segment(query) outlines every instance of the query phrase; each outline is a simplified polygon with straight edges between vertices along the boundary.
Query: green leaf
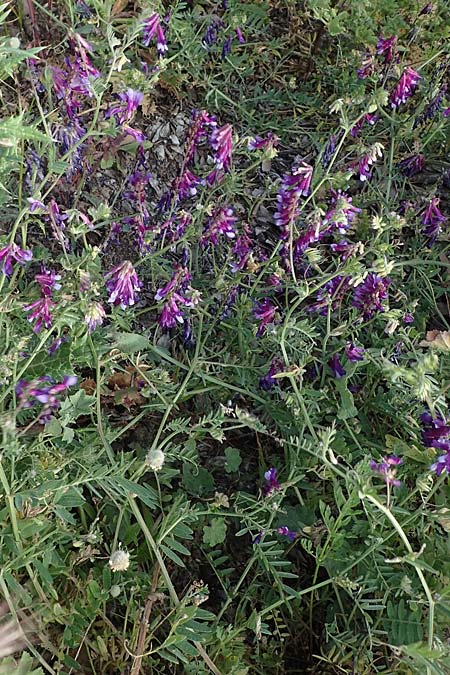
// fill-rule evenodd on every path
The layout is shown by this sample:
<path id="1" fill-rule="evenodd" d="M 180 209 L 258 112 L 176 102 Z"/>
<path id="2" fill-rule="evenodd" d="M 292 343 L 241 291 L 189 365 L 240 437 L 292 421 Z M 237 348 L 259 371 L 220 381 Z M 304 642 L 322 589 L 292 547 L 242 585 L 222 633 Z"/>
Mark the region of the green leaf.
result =
<path id="1" fill-rule="evenodd" d="M 62 402 L 60 410 L 62 421 L 66 424 L 75 420 L 79 417 L 82 416 L 90 415 L 91 411 L 91 407 L 94 403 L 96 399 L 95 396 L 88 395 L 82 388 L 73 395 L 68 397 Z"/>
<path id="2" fill-rule="evenodd" d="M 183 468 L 183 482 L 186 490 L 199 496 L 204 496 L 213 492 L 215 488 L 214 480 L 211 474 L 205 469 L 201 467 L 194 467 L 188 463 L 184 463 Z"/>
<path id="3" fill-rule="evenodd" d="M 0 675 L 44 675 L 43 668 L 33 669 L 33 660 L 28 653 L 23 653 L 19 662 L 17 665 L 13 658 L 9 658 L 3 659 L 0 668 Z"/>
<path id="4" fill-rule="evenodd" d="M 207 546 L 213 547 L 224 542 L 226 537 L 227 530 L 227 526 L 223 518 L 213 518 L 210 525 L 204 526 L 203 531 L 203 541 Z"/>
<path id="5" fill-rule="evenodd" d="M 225 449 L 226 464 L 225 462 L 225 472 L 229 473 L 237 472 L 241 464 L 242 460 L 240 453 L 240 451 L 236 448 L 230 446 Z"/>
<path id="6" fill-rule="evenodd" d="M 145 351 L 151 347 L 151 342 L 145 336 L 134 333 L 123 333 L 116 336 L 114 347 L 125 354 L 132 354 L 141 351 Z"/>

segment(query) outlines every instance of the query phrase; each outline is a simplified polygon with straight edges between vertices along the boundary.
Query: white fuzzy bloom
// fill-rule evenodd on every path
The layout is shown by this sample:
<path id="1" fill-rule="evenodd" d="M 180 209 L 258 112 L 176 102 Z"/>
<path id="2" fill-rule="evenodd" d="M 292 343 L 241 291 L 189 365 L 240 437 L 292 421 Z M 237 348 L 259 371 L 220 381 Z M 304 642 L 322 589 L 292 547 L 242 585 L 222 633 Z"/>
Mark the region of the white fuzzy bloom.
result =
<path id="1" fill-rule="evenodd" d="M 147 455 L 147 460 L 146 458 L 147 463 L 152 470 L 157 471 L 161 470 L 161 469 L 164 464 L 165 460 L 165 456 L 164 452 L 158 449 L 154 449 L 149 451 Z"/>
<path id="2" fill-rule="evenodd" d="M 130 562 L 130 554 L 126 551 L 119 548 L 111 554 L 109 561 L 109 566 L 113 572 L 124 571 L 128 569 Z"/>

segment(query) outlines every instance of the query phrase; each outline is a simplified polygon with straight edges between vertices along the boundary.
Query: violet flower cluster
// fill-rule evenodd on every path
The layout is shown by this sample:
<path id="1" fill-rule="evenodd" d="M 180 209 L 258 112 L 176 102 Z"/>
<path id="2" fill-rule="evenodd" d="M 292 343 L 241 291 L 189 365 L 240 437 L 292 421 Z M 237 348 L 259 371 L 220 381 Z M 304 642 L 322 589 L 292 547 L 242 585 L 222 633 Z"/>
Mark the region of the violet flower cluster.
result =
<path id="1" fill-rule="evenodd" d="M 109 295 L 108 302 L 115 306 L 119 306 L 123 309 L 136 303 L 136 294 L 140 291 L 142 286 L 134 267 L 130 261 L 126 260 L 105 274 L 105 282 Z"/>
<path id="2" fill-rule="evenodd" d="M 28 313 L 27 319 L 30 323 L 34 323 L 33 332 L 39 333 L 43 327 L 49 329 L 52 325 L 52 311 L 56 305 L 52 299 L 54 290 L 60 290 L 61 286 L 58 282 L 62 277 L 53 271 L 42 268 L 41 273 L 36 275 L 34 279 L 40 288 L 40 298 L 32 303 L 28 305 L 23 306 L 24 311 Z"/>
<path id="3" fill-rule="evenodd" d="M 372 458 L 369 463 L 370 468 L 376 473 L 382 476 L 387 485 L 391 485 L 397 487 L 401 484 L 400 480 L 396 478 L 397 467 L 403 463 L 403 459 L 395 455 L 384 456 L 380 463 L 375 462 Z"/>
<path id="4" fill-rule="evenodd" d="M 15 262 L 23 266 L 32 259 L 33 255 L 31 250 L 27 250 L 21 249 L 18 245 L 13 242 L 6 245 L 0 249 L 0 263 L 2 266 L 2 272 L 9 278 L 13 273 L 13 266 Z"/>
<path id="5" fill-rule="evenodd" d="M 194 308 L 199 299 L 190 286 L 191 276 L 187 268 L 177 264 L 173 275 L 169 282 L 163 287 L 158 290 L 155 296 L 155 300 L 159 302 L 164 302 L 160 316 L 159 321 L 161 328 L 166 329 L 172 329 L 178 324 L 184 324 L 186 319 L 183 310 L 189 308 Z"/>
<path id="6" fill-rule="evenodd" d="M 166 54 L 168 49 L 166 35 L 164 31 L 161 18 L 159 14 L 155 12 L 145 19 L 142 26 L 143 38 L 143 42 L 145 46 L 149 46 L 152 40 L 156 39 L 157 56 L 162 59 Z"/>
<path id="7" fill-rule="evenodd" d="M 425 412 L 420 417 L 423 426 L 422 435 L 422 441 L 425 447 L 436 449 L 441 452 L 436 461 L 429 468 L 439 476 L 445 471 L 450 474 L 450 420 L 444 417 L 439 413 L 433 417 L 430 412 Z"/>
<path id="8" fill-rule="evenodd" d="M 55 384 L 53 379 L 48 376 L 43 376 L 30 382 L 23 379 L 18 382 L 15 389 L 18 400 L 18 409 L 25 409 L 33 407 L 37 403 L 42 404 L 42 408 L 39 413 L 37 421 L 42 424 L 48 423 L 51 419 L 52 414 L 59 408 L 60 404 L 58 396 L 63 393 L 76 384 L 77 380 L 77 376 L 65 376 L 61 382 Z"/>

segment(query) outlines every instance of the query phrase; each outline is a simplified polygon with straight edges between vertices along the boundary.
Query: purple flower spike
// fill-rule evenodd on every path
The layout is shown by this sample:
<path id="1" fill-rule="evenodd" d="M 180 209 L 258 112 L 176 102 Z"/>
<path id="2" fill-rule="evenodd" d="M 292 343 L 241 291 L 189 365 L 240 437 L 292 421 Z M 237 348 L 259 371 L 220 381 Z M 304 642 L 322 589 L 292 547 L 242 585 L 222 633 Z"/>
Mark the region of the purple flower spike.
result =
<path id="1" fill-rule="evenodd" d="M 363 347 L 359 347 L 351 342 L 347 342 L 345 347 L 345 351 L 346 355 L 350 362 L 356 362 L 364 360 L 364 355 L 365 351 Z"/>
<path id="2" fill-rule="evenodd" d="M 220 128 L 216 128 L 212 131 L 210 142 L 215 152 L 214 157 L 214 161 L 218 169 L 220 169 L 226 172 L 230 169 L 232 153 L 232 138 L 233 130 L 231 124 L 227 124 Z"/>
<path id="3" fill-rule="evenodd" d="M 369 465 L 373 472 L 380 474 L 388 485 L 398 486 L 402 483 L 396 478 L 396 467 L 403 463 L 403 459 L 395 455 L 384 456 L 382 462 L 377 463 L 373 460 L 370 460 Z"/>
<path id="4" fill-rule="evenodd" d="M 143 93 L 129 88 L 126 92 L 119 93 L 117 97 L 121 102 L 110 107 L 105 113 L 105 118 L 114 117 L 118 125 L 122 125 L 131 120 L 138 107 L 141 105 L 144 97 Z"/>
<path id="5" fill-rule="evenodd" d="M 382 150 L 383 146 L 379 143 L 375 143 L 360 159 L 357 163 L 356 163 L 358 167 L 359 177 L 362 182 L 366 181 L 370 179 L 372 175 L 372 166 L 382 155 Z"/>
<path id="6" fill-rule="evenodd" d="M 357 308 L 362 312 L 362 316 L 364 320 L 370 319 L 375 313 L 384 311 L 382 303 L 388 296 L 388 289 L 391 283 L 390 278 L 384 278 L 372 273 L 368 275 L 364 281 L 354 290 L 353 306 Z"/>
<path id="7" fill-rule="evenodd" d="M 445 454 L 438 457 L 437 461 L 430 466 L 430 470 L 435 472 L 438 477 L 445 471 L 450 474 L 450 452 Z"/>
<path id="8" fill-rule="evenodd" d="M 384 63 L 389 64 L 393 59 L 395 55 L 397 36 L 395 35 L 387 39 L 380 36 L 378 41 L 376 51 L 377 55 L 384 55 Z"/>
<path id="9" fill-rule="evenodd" d="M 223 207 L 217 211 L 208 219 L 202 236 L 200 242 L 203 247 L 209 244 L 216 246 L 219 240 L 219 236 L 223 235 L 229 239 L 234 239 L 236 236 L 235 224 L 237 220 L 231 207 Z"/>
<path id="10" fill-rule="evenodd" d="M 30 313 L 27 319 L 30 323 L 35 322 L 33 329 L 33 332 L 37 334 L 41 331 L 43 326 L 48 329 L 52 324 L 52 319 L 51 310 L 56 306 L 49 297 L 43 296 L 38 300 L 31 304 L 23 307 L 24 311 Z"/>
<path id="11" fill-rule="evenodd" d="M 5 275 L 9 277 L 13 274 L 13 262 L 14 261 L 23 266 L 32 259 L 33 255 L 31 250 L 24 250 L 14 243 L 11 243 L 0 249 L 0 263 L 2 266 L 2 270 Z"/>
<path id="12" fill-rule="evenodd" d="M 276 530 L 279 535 L 286 536 L 289 540 L 291 542 L 295 541 L 298 532 L 292 531 L 286 526 L 281 526 Z"/>
<path id="13" fill-rule="evenodd" d="M 280 490 L 281 486 L 278 480 L 277 475 L 278 477 L 278 472 L 277 468 L 271 467 L 264 474 L 264 478 L 267 484 L 263 488 L 264 496 L 271 496 L 275 492 Z"/>
<path id="14" fill-rule="evenodd" d="M 430 240 L 429 245 L 433 244 L 436 240 L 442 229 L 442 223 L 446 221 L 447 219 L 441 212 L 438 207 L 440 199 L 436 197 L 433 197 L 428 204 L 423 215 L 422 220 L 423 225 L 425 225 L 424 233 Z"/>
<path id="15" fill-rule="evenodd" d="M 375 114 L 366 113 L 365 115 L 361 117 L 357 123 L 352 127 L 350 132 L 353 137 L 357 137 L 361 128 L 366 121 L 370 126 L 374 126 L 378 120 L 379 116 Z"/>
<path id="16" fill-rule="evenodd" d="M 357 215 L 361 213 L 361 209 L 352 205 L 352 198 L 341 192 L 332 190 L 332 200 L 331 207 L 324 217 L 324 224 L 328 225 L 327 231 L 337 229 L 338 232 L 345 235 Z"/>
<path id="17" fill-rule="evenodd" d="M 407 67 L 403 73 L 398 83 L 392 92 L 390 97 L 391 103 L 391 107 L 394 109 L 406 101 L 413 93 L 421 77 L 416 71 L 409 67 Z"/>
<path id="18" fill-rule="evenodd" d="M 245 269 L 252 253 L 252 241 L 249 235 L 249 227 L 244 225 L 243 232 L 235 241 L 232 252 L 234 259 L 230 264 L 231 269 L 234 274 Z"/>
<path id="19" fill-rule="evenodd" d="M 195 307 L 196 301 L 193 297 L 189 283 L 191 276 L 187 268 L 180 265 L 175 268 L 174 273 L 170 281 L 163 287 L 158 290 L 155 296 L 156 301 L 164 300 L 164 304 L 162 310 L 159 320 L 160 326 L 164 329 L 171 329 L 175 327 L 177 323 L 182 324 L 186 321 L 182 309 Z"/>
<path id="20" fill-rule="evenodd" d="M 135 304 L 136 298 L 135 293 L 141 290 L 141 284 L 137 276 L 135 269 L 130 261 L 125 261 L 111 270 L 105 275 L 106 287 L 109 293 L 108 302 L 116 306 L 120 305 L 122 309 Z"/>
<path id="21" fill-rule="evenodd" d="M 265 137 L 259 136 L 258 135 L 254 137 L 249 139 L 247 147 L 250 150 L 260 150 L 260 149 L 268 151 L 273 152 L 275 147 L 278 145 L 279 139 L 276 135 L 271 132 L 268 132 Z"/>
<path id="22" fill-rule="evenodd" d="M 274 322 L 277 309 L 276 305 L 273 305 L 269 298 L 265 298 L 259 302 L 256 306 L 254 310 L 254 316 L 261 321 L 258 327 L 256 335 L 259 337 L 263 335 L 265 332 L 267 324 L 273 323 Z"/>
<path id="23" fill-rule="evenodd" d="M 443 116 L 446 118 L 450 116 L 450 107 L 447 108 L 442 111 Z"/>
<path id="24" fill-rule="evenodd" d="M 39 423 L 45 424 L 50 421 L 52 413 L 59 408 L 60 402 L 57 396 L 76 384 L 77 380 L 77 376 L 65 376 L 61 383 L 53 384 L 53 379 L 48 376 L 44 376 L 29 382 L 25 380 L 20 380 L 16 386 L 16 394 L 18 398 L 19 408 L 31 408 L 37 402 L 43 405 L 38 418 Z"/>
<path id="25" fill-rule="evenodd" d="M 287 240 L 289 236 L 289 230 L 291 225 L 294 221 L 298 214 L 298 206 L 300 197 L 309 195 L 310 187 L 313 171 L 313 167 L 303 162 L 298 166 L 294 166 L 290 174 L 284 174 L 282 180 L 281 187 L 277 197 L 278 206 L 274 218 L 276 225 L 280 228 L 281 232 L 280 236 L 282 240 Z"/>
<path id="26" fill-rule="evenodd" d="M 349 289 L 351 277 L 347 276 L 338 275 L 323 286 L 318 292 L 316 297 L 316 301 L 307 308 L 307 312 L 317 312 L 323 316 L 327 315 L 329 307 L 331 311 L 337 310 L 342 303 L 346 294 Z"/>
<path id="27" fill-rule="evenodd" d="M 335 354 L 328 363 L 332 371 L 335 378 L 340 379 L 346 375 L 346 372 L 341 363 L 338 354 Z"/>
<path id="28" fill-rule="evenodd" d="M 61 275 L 56 274 L 54 270 L 48 270 L 42 267 L 40 274 L 36 274 L 34 278 L 35 282 L 39 284 L 41 288 L 41 292 L 43 296 L 51 297 L 53 290 L 61 290 L 61 284 L 57 283 L 61 280 Z"/>
<path id="29" fill-rule="evenodd" d="M 374 57 L 370 54 L 365 54 L 362 60 L 361 66 L 357 70 L 357 75 L 358 79 L 365 79 L 372 75 L 374 71 Z"/>
<path id="30" fill-rule="evenodd" d="M 154 13 L 143 22 L 143 41 L 145 46 L 149 46 L 152 39 L 156 36 L 157 46 L 157 53 L 160 59 L 164 57 L 168 48 L 165 34 L 161 24 L 161 18 L 159 14 Z"/>
<path id="31" fill-rule="evenodd" d="M 400 161 L 397 165 L 400 170 L 405 176 L 412 177 L 418 173 L 422 172 L 424 164 L 424 154 L 415 154 L 404 159 Z"/>

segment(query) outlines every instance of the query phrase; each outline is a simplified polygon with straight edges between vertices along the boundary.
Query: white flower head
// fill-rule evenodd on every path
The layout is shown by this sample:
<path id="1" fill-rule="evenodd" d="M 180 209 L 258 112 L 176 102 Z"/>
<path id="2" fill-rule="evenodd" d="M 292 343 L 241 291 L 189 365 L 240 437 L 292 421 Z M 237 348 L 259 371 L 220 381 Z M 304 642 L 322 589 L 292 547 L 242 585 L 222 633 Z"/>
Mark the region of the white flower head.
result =
<path id="1" fill-rule="evenodd" d="M 130 562 L 130 554 L 126 551 L 119 548 L 111 554 L 109 561 L 109 566 L 113 572 L 125 571 L 128 569 Z"/>
<path id="2" fill-rule="evenodd" d="M 155 449 L 148 452 L 146 461 L 152 470 L 157 471 L 161 470 L 162 466 L 164 465 L 165 459 L 165 455 L 163 451 L 159 449 Z"/>

